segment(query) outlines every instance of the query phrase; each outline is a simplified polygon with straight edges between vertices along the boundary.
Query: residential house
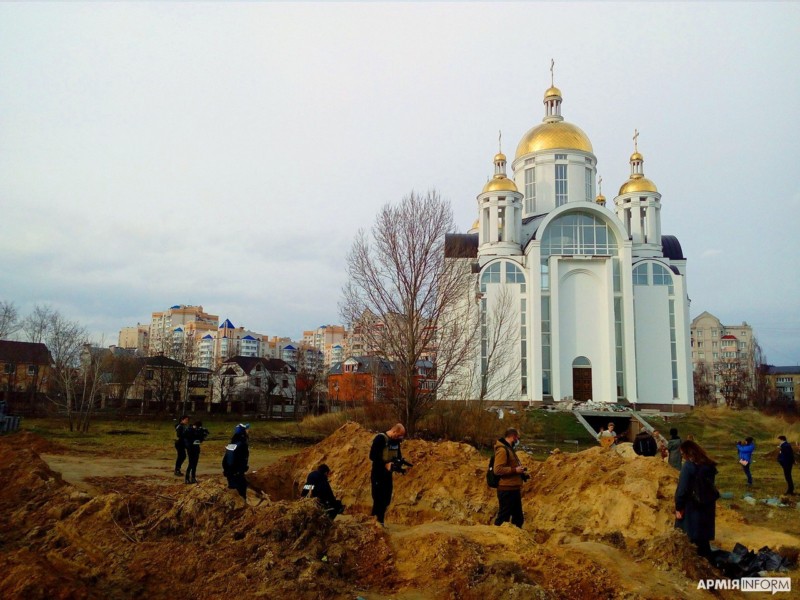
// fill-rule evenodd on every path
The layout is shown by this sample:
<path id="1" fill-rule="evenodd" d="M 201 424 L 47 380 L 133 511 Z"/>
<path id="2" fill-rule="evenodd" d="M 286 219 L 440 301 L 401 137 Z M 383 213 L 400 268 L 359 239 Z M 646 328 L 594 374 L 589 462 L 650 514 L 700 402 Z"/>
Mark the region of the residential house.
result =
<path id="1" fill-rule="evenodd" d="M 245 356 L 235 356 L 223 362 L 217 370 L 213 380 L 212 401 L 217 410 L 225 412 L 256 412 L 271 418 L 293 417 L 295 413 L 296 385 L 297 371 L 292 365 L 280 359 Z"/>
<path id="2" fill-rule="evenodd" d="M 53 360 L 47 347 L 42 343 L 36 343 L 0 340 L 0 399 L 6 400 L 13 412 L 25 412 L 20 404 L 32 403 L 38 396 L 47 392 L 50 383 Z"/>

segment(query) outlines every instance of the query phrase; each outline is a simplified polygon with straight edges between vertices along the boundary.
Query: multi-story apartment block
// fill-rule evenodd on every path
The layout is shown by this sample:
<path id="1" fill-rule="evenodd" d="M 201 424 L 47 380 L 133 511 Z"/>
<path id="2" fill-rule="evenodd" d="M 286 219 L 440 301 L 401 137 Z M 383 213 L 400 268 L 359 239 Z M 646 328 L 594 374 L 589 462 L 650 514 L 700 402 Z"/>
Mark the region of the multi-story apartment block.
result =
<path id="1" fill-rule="evenodd" d="M 334 354 L 338 354 L 338 360 L 341 361 L 341 349 L 348 336 L 346 328 L 340 325 L 323 325 L 314 330 L 304 331 L 300 347 L 306 349 L 311 348 L 321 352 L 324 367 L 327 368 L 332 364 L 337 361 L 332 358 Z M 338 346 L 339 350 L 338 352 L 333 349 Z"/>
<path id="2" fill-rule="evenodd" d="M 741 375 L 749 386 L 754 380 L 757 368 L 754 353 L 754 338 L 752 327 L 745 322 L 740 325 L 723 325 L 717 317 L 705 311 L 693 320 L 690 325 L 691 341 L 691 353 L 693 370 L 713 386 L 715 396 L 718 402 L 724 400 L 724 386 L 730 386 L 734 375 Z"/>
<path id="3" fill-rule="evenodd" d="M 120 330 L 118 338 L 118 347 L 123 349 L 134 350 L 143 355 L 147 355 L 149 348 L 149 338 L 150 326 L 139 323 L 133 327 L 125 327 Z"/>
<path id="4" fill-rule="evenodd" d="M 800 366 L 773 366 L 769 365 L 766 371 L 766 377 L 770 387 L 774 388 L 782 397 L 794 400 L 796 402 L 800 402 Z"/>
<path id="5" fill-rule="evenodd" d="M 149 332 L 149 355 L 166 354 L 173 354 L 176 343 L 180 345 L 195 337 L 196 333 L 216 329 L 220 317 L 203 312 L 203 306 L 175 305 L 162 312 L 153 312 Z M 192 357 L 188 356 L 190 363 Z"/>

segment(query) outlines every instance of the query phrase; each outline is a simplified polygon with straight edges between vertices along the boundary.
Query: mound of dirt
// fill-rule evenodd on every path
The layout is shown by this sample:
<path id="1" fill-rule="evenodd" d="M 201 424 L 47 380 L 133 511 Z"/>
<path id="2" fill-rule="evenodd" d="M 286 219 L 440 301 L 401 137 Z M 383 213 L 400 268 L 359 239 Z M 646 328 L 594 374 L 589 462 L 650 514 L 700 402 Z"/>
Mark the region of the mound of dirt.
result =
<path id="1" fill-rule="evenodd" d="M 318 444 L 247 476 L 253 485 L 267 494 L 260 503 L 243 508 L 221 477 L 204 478 L 200 485 L 164 484 L 137 478 L 98 488 L 112 491 L 91 497 L 64 482 L 35 452 L 13 443 L 13 437 L 0 438 L 0 476 L 7 485 L 0 488 L 0 596 L 4 598 L 214 598 L 379 598 L 394 597 L 477 600 L 484 598 L 710 598 L 695 586 L 698 577 L 719 577 L 695 552 L 684 536 L 672 529 L 671 512 L 676 473 L 658 460 L 626 455 L 611 449 L 594 448 L 578 454 L 555 454 L 542 464 L 523 457 L 533 477 L 524 489 L 525 528 L 488 526 L 498 504 L 494 492 L 485 486 L 486 458 L 468 445 L 411 440 L 403 444 L 405 457 L 415 465 L 406 476 L 395 475 L 395 495 L 388 514 L 389 529 L 379 528 L 368 514 L 371 507 L 368 450 L 374 435 L 351 422 Z M 308 472 L 323 461 L 332 467 L 332 485 L 348 506 L 347 514 L 331 522 L 313 499 L 293 500 Z"/>
<path id="2" fill-rule="evenodd" d="M 39 454 L 62 454 L 68 452 L 68 448 L 64 445 L 53 442 L 29 431 L 21 430 L 5 437 L 4 441 L 14 444 L 17 448 L 25 448 L 33 451 Z"/>

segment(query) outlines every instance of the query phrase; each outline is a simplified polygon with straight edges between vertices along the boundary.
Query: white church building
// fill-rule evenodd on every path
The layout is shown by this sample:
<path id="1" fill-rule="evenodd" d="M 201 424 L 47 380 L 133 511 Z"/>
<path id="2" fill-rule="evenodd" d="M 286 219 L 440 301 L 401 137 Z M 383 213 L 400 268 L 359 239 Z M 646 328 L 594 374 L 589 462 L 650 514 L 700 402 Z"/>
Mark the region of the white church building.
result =
<path id="1" fill-rule="evenodd" d="M 606 206 L 605 196 L 596 193 L 597 161 L 590 139 L 580 128 L 565 121 L 561 114 L 562 94 L 552 85 L 544 94 L 544 118 L 521 138 L 508 176 L 506 156 L 499 152 L 494 158 L 494 174 L 477 197 L 478 218 L 469 233 L 447 235 L 444 257 L 467 266 L 475 283 L 469 299 L 477 313 L 475 377 L 462 377 L 462 397 L 535 403 L 568 399 L 634 403 L 639 407 L 686 411 L 693 403 L 686 260 L 676 237 L 661 233 L 662 198 L 655 184 L 644 175 L 643 156 L 638 151 L 638 132 L 630 160 L 630 177 L 622 184 L 612 206 Z"/>

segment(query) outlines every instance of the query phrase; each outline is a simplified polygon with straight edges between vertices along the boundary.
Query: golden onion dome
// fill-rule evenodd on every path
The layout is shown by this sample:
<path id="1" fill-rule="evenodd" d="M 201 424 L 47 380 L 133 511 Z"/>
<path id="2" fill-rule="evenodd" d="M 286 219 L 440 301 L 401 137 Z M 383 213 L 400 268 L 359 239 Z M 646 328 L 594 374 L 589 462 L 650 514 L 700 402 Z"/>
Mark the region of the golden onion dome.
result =
<path id="1" fill-rule="evenodd" d="M 546 90 L 544 97 L 546 99 L 556 97 L 562 97 L 561 91 L 556 87 L 552 86 Z"/>
<path id="2" fill-rule="evenodd" d="M 501 151 L 500 153 L 496 154 L 493 160 L 495 161 L 493 162 L 502 161 L 506 161 L 506 157 Z"/>
<path id="3" fill-rule="evenodd" d="M 513 180 L 510 179 L 504 176 L 495 176 L 486 183 L 481 193 L 500 191 L 518 192 L 518 190 Z"/>
<path id="4" fill-rule="evenodd" d="M 470 231 L 477 231 L 479 228 L 480 222 L 479 224 L 479 219 L 476 219 L 472 225 L 472 226 L 470 229 Z"/>
<path id="5" fill-rule="evenodd" d="M 636 161 L 643 161 L 643 156 L 638 152 L 639 151 L 635 152 L 631 155 L 630 160 L 631 162 Z"/>
<path id="6" fill-rule="evenodd" d="M 519 142 L 516 152 L 516 159 L 530 153 L 543 150 L 564 149 L 572 149 L 592 153 L 593 147 L 588 137 L 579 127 L 564 121 L 541 123 L 528 131 Z"/>
<path id="7" fill-rule="evenodd" d="M 596 197 L 595 202 L 599 204 L 603 204 L 606 202 L 606 198 L 604 195 L 600 194 L 599 193 Z"/>
<path id="8" fill-rule="evenodd" d="M 658 191 L 656 185 L 650 180 L 644 177 L 640 177 L 636 178 L 632 177 L 620 187 L 619 195 L 623 195 L 628 193 L 645 192 L 652 192 L 657 193 Z"/>

